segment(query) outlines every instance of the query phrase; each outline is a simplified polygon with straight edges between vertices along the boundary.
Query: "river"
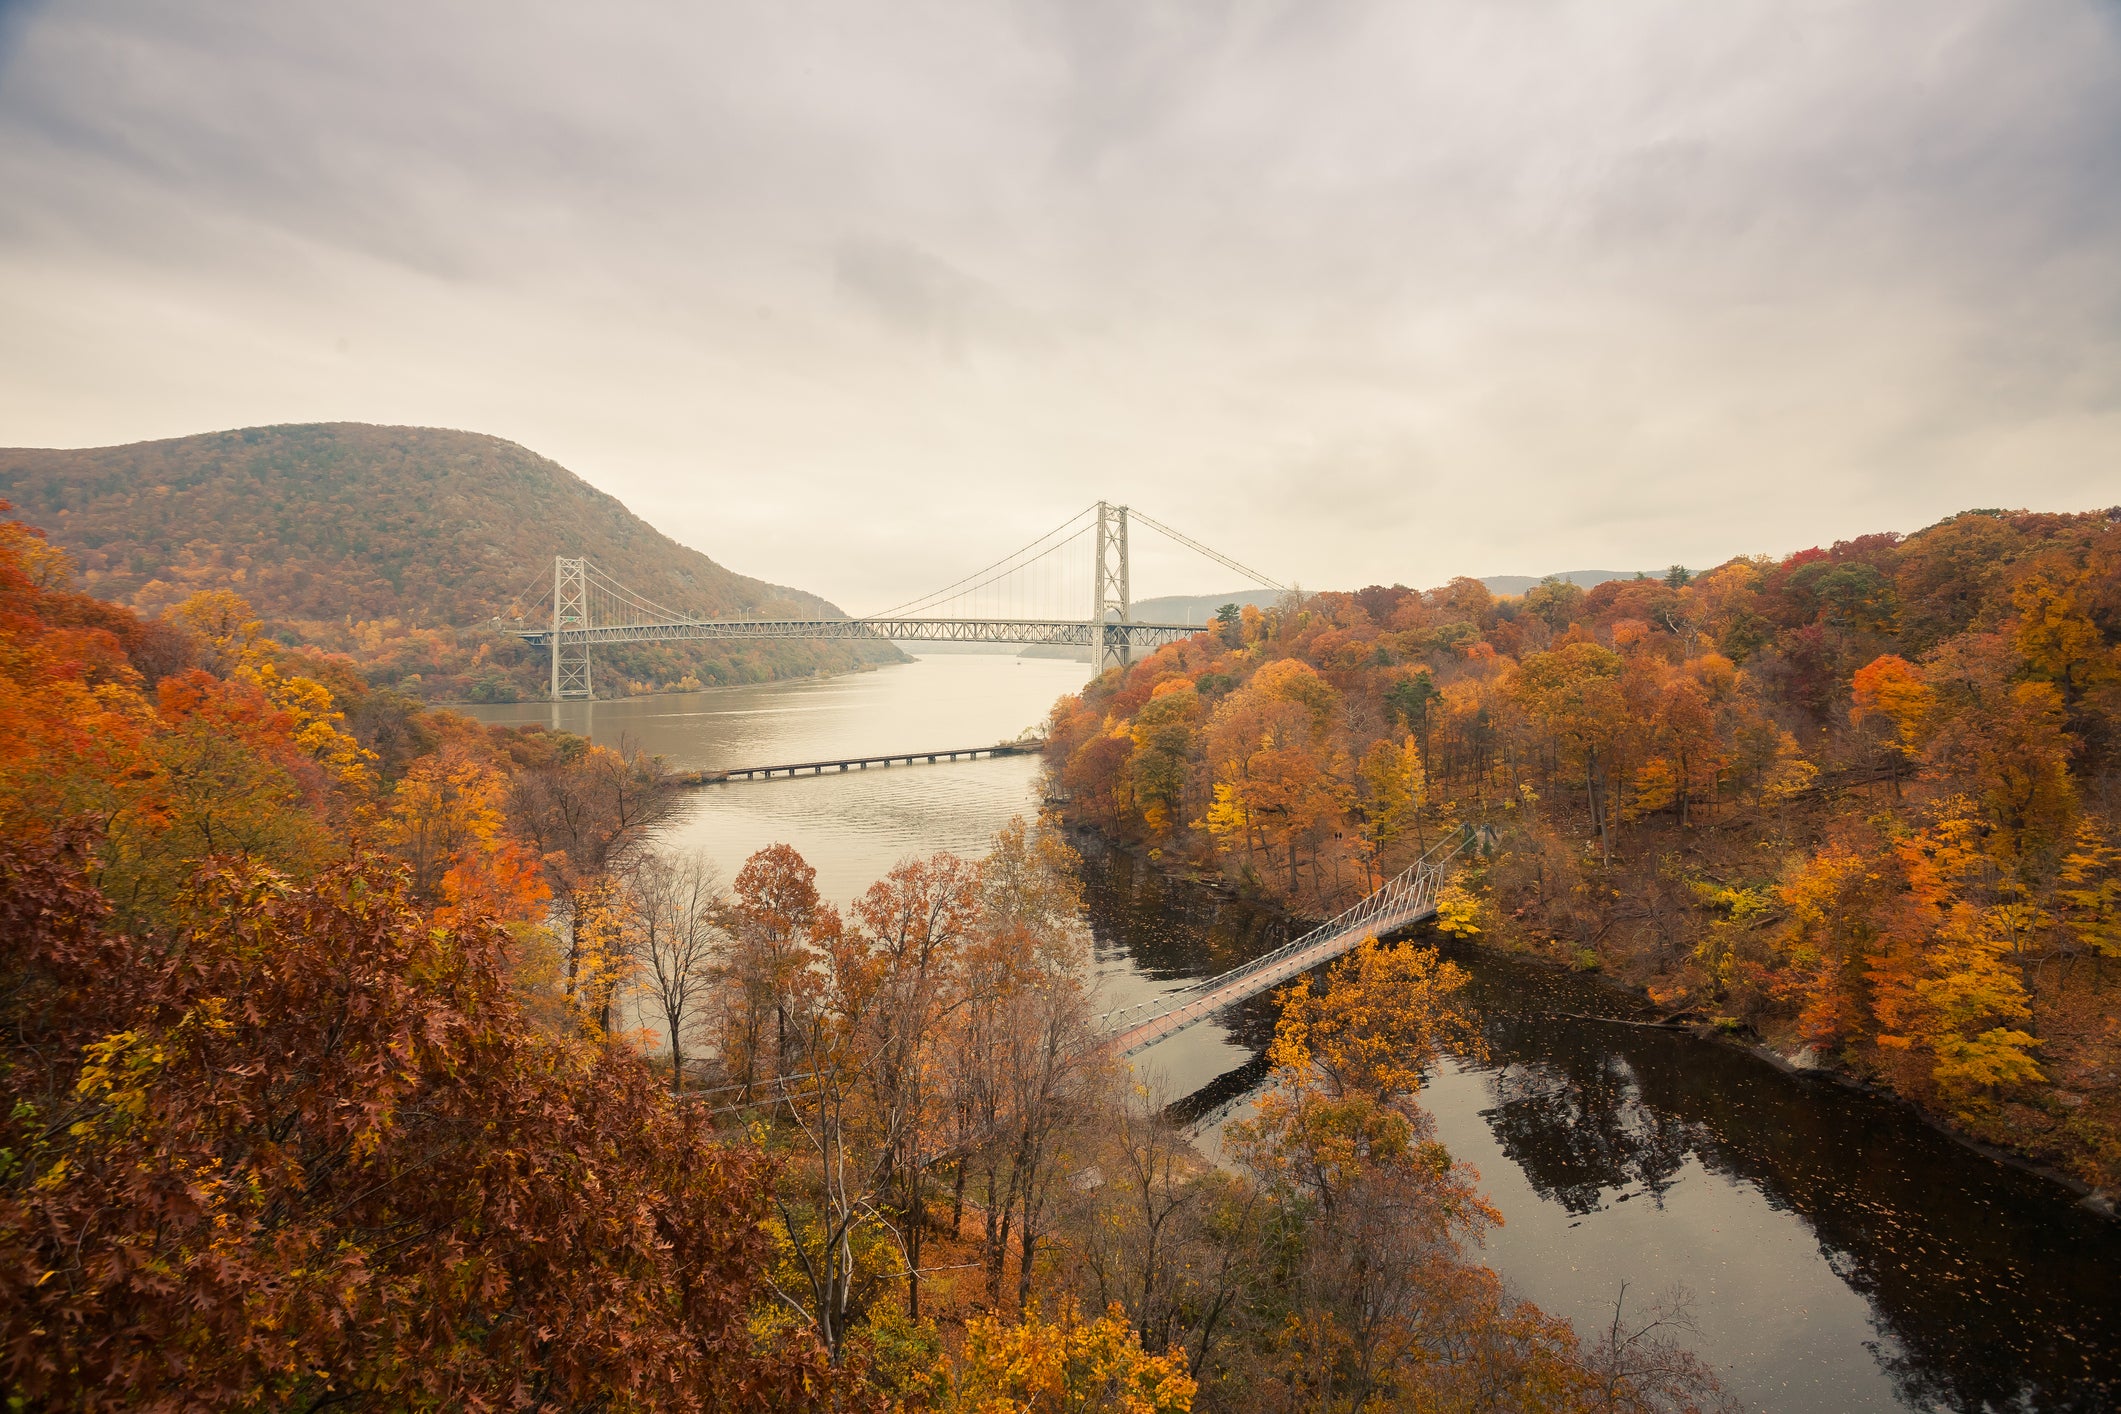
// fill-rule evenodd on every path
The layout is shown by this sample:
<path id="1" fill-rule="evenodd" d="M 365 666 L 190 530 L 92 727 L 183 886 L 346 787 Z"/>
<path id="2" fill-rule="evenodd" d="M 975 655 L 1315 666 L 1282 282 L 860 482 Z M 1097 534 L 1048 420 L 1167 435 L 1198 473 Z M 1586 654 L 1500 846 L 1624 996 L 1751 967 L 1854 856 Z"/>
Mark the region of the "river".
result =
<path id="1" fill-rule="evenodd" d="M 2112 1410 L 2121 1406 L 2121 1226 L 2082 1210 L 2062 1188 L 1959 1146 L 1890 1102 L 1777 1070 L 1742 1052 L 1669 1032 L 1562 1015 L 1640 1019 L 1639 1007 L 1594 980 L 1471 948 L 1455 947 L 1488 1042 L 1487 1060 L 1444 1064 L 1422 1093 L 1451 1152 L 1475 1165 L 1504 1220 L 1484 1256 L 1517 1290 L 1588 1331 L 1601 1325 L 1624 1282 L 1632 1305 L 1684 1285 L 1700 1332 L 1693 1344 L 1749 1407 L 1806 1414 L 1864 1410 Z M 599 703 L 471 708 L 484 721 L 555 723 L 611 744 L 633 741 L 683 767 L 710 768 L 986 744 L 1019 734 L 1086 675 L 1082 663 L 955 653 L 852 676 Z M 703 788 L 691 793 L 665 847 L 706 850 L 729 876 L 754 848 L 786 841 L 818 867 L 820 890 L 843 903 L 902 858 L 945 848 L 974 853 L 1009 816 L 1037 812 L 1036 761 L 1006 758 Z M 1115 1004 L 1135 1001 L 1254 956 L 1289 934 L 1282 921 L 1166 877 L 1127 854 L 1089 848 L 1082 873 L 1100 989 Z M 1241 1101 L 1273 1019 L 1262 998 L 1139 1056 L 1140 1070 L 1202 1121 L 1211 1150 L 1216 1120 Z"/>

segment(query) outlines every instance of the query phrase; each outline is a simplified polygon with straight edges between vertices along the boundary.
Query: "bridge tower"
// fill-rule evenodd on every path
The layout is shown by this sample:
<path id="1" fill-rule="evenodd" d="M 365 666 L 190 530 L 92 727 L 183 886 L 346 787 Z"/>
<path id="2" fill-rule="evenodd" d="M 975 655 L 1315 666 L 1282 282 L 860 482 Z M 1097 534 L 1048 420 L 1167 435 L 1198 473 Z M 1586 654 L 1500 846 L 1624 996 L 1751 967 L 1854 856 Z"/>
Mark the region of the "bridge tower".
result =
<path id="1" fill-rule="evenodd" d="M 593 699 L 589 642 L 585 640 L 568 647 L 562 637 L 563 630 L 591 628 L 585 558 L 556 557 L 553 602 L 550 696 L 556 702 L 568 699 Z"/>
<path id="2" fill-rule="evenodd" d="M 1101 675 L 1110 666 L 1125 666 L 1131 661 L 1131 641 L 1112 634 L 1108 626 L 1112 611 L 1116 609 L 1118 623 L 1132 622 L 1128 554 L 1128 507 L 1111 507 L 1102 500 L 1097 504 L 1097 524 L 1094 609 L 1091 625 L 1093 671 Z"/>

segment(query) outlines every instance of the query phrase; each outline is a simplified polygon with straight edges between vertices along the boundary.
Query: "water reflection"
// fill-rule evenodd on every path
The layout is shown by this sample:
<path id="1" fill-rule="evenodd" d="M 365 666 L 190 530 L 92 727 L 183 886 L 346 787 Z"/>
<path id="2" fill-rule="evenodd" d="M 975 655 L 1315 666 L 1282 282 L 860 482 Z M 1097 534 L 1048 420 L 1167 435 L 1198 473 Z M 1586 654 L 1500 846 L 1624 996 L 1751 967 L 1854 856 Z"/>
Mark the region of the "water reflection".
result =
<path id="1" fill-rule="evenodd" d="M 1568 974 L 1459 948 L 1457 959 L 1472 970 L 1491 1055 L 1486 1067 L 1465 1067 L 1485 1094 L 1479 1117 L 1534 1194 L 1573 1219 L 1561 1227 L 1531 1211 L 1504 1209 L 1519 1230 L 1498 1244 L 1544 1271 L 1549 1301 L 1579 1314 L 1610 1299 L 1599 1281 L 1554 1280 L 1559 1268 L 1625 1274 L 1641 1210 L 1614 1217 L 1630 1199 L 1673 1208 L 1675 1188 L 1692 1184 L 1693 1222 L 1666 1220 L 1653 1280 L 1708 1281 L 1726 1320 L 1715 1345 L 1730 1359 L 1754 1350 L 1803 1361 L 1799 1369 L 1852 1365 L 1850 1342 L 1863 1343 L 1875 1374 L 1845 1367 L 1834 1381 L 1778 1382 L 1774 1407 L 1832 1410 L 1874 1403 L 1865 1388 L 1882 1377 L 1895 1404 L 1920 1409 L 2111 1409 L 2121 1368 L 2120 1229 L 2076 1207 L 2052 1184 L 1965 1150 L 1897 1105 L 1769 1068 L 1746 1054 L 1669 1033 L 1558 1015 L 1640 1016 L 1621 996 Z M 1792 1318 L 1788 1312 L 1836 1305 L 1856 1296 L 1872 1333 Z"/>
<path id="2" fill-rule="evenodd" d="M 1112 1005 L 1127 1005 L 1172 990 L 1193 979 L 1218 973 L 1270 950 L 1294 935 L 1287 921 L 1222 896 L 1207 887 L 1176 880 L 1130 852 L 1107 849 L 1095 836 L 1077 832 L 1071 839 L 1083 857 L 1082 884 L 1100 990 Z M 1233 1083 L 1229 1074 L 1250 1063 L 1272 1039 L 1273 1015 L 1270 999 L 1260 996 L 1161 1042 L 1133 1061 L 1137 1077 L 1167 1099 L 1177 1100 L 1219 1080 L 1221 1099 L 1194 1099 L 1195 1116 L 1219 1106 Z"/>
<path id="3" fill-rule="evenodd" d="M 1608 1190 L 1639 1192 L 1659 1202 L 1702 1138 L 1696 1127 L 1643 1103 L 1635 1072 L 1624 1056 L 1608 1054 L 1584 1054 L 1516 1065 L 1498 1072 L 1490 1081 L 1497 1103 L 1483 1113 L 1507 1157 L 1519 1166 L 1540 1196 L 1578 1214 L 1598 1211 Z"/>

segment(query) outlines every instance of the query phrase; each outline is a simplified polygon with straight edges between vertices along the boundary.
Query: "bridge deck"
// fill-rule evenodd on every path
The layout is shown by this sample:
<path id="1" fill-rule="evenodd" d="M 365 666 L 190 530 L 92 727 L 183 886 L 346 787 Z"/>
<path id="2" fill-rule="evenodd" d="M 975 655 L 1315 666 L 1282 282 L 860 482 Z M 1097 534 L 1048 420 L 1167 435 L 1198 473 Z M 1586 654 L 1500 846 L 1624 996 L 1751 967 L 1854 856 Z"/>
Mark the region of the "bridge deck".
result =
<path id="1" fill-rule="evenodd" d="M 1105 1014 L 1107 1045 L 1121 1057 L 1129 1056 L 1238 1002 L 1268 990 L 1355 949 L 1368 937 L 1388 935 L 1435 916 L 1447 866 L 1468 848 L 1492 849 L 1494 832 L 1486 826 L 1462 826 L 1426 850 L 1422 857 L 1348 910 L 1277 949 L 1226 972 L 1165 995 Z"/>
<path id="2" fill-rule="evenodd" d="M 1128 1057 L 1236 1003 L 1269 990 L 1358 948 L 1366 938 L 1391 932 L 1434 916 L 1436 910 L 1431 906 L 1403 917 L 1373 920 L 1311 942 L 1264 967 L 1225 980 L 1216 979 L 1194 999 L 1114 1034 L 1108 1043 L 1119 1056 Z"/>
<path id="3" fill-rule="evenodd" d="M 531 645 L 549 648 L 555 636 L 566 646 L 648 641 L 800 639 L 879 641 L 925 641 L 1090 647 L 1102 644 L 1147 650 L 1209 631 L 1212 625 L 1111 620 L 1100 626 L 1086 620 L 936 618 L 876 618 L 815 620 L 681 620 L 569 627 L 525 626 L 508 631 Z"/>

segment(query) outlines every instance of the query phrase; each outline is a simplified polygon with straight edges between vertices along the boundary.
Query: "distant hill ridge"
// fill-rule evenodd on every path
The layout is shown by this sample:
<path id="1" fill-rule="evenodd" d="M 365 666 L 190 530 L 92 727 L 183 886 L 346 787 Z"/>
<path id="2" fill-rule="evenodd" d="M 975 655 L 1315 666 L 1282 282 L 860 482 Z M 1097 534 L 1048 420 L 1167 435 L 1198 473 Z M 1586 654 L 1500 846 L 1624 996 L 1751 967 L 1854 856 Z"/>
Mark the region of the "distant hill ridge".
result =
<path id="1" fill-rule="evenodd" d="M 586 555 L 650 599 L 702 614 L 838 615 L 821 597 L 734 573 L 665 535 L 565 468 L 501 437 L 442 429 L 331 423 L 255 427 L 101 449 L 0 449 L 0 495 L 77 559 L 88 591 L 153 614 L 199 589 L 227 587 L 242 593 L 281 635 L 352 653 L 378 682 L 400 684 L 431 698 L 506 698 L 535 691 L 539 658 L 491 628 L 491 620 L 559 554 Z M 725 648 L 635 644 L 605 655 L 600 691 L 768 678 L 846 668 L 893 653 L 882 648 L 762 641 Z"/>
<path id="2" fill-rule="evenodd" d="M 1639 575 L 1661 579 L 1666 571 L 1629 571 L 1577 570 L 1542 576 L 1514 575 L 1499 575 L 1483 577 L 1481 581 L 1491 592 L 1501 595 L 1520 595 L 1547 579 L 1557 579 L 1573 583 L 1586 589 L 1610 580 L 1633 579 Z"/>
<path id="3" fill-rule="evenodd" d="M 1138 600 L 1132 604 L 1132 616 L 1139 620 L 1184 623 L 1207 623 L 1222 604 L 1252 605 L 1264 609 L 1274 606 L 1283 596 L 1271 590 L 1248 589 L 1217 595 L 1170 595 Z M 1484 577 L 1479 581 L 1497 595 L 1520 595 L 1547 578 L 1566 580 L 1587 589 L 1608 580 L 1637 578 L 1637 571 L 1575 570 L 1547 576 L 1499 575 Z M 1641 572 L 1660 579 L 1665 571 Z"/>

